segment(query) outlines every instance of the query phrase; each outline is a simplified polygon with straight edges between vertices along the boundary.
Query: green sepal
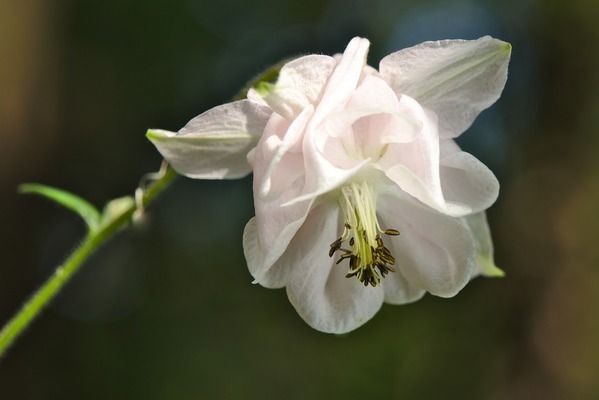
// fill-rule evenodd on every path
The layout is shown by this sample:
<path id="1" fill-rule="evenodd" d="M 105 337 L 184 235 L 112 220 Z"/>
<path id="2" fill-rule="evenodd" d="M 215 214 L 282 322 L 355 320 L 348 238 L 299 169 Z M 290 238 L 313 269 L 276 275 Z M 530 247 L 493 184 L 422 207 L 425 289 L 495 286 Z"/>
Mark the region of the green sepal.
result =
<path id="1" fill-rule="evenodd" d="M 110 224 L 115 220 L 123 216 L 123 214 L 130 212 L 134 208 L 135 200 L 130 196 L 119 197 L 108 202 L 104 208 L 101 218 L 101 225 L 104 226 Z"/>
<path id="2" fill-rule="evenodd" d="M 98 228 L 100 221 L 100 214 L 96 208 L 91 203 L 80 197 L 71 193 L 57 188 L 35 183 L 20 184 L 18 188 L 19 193 L 26 194 L 35 194 L 46 198 L 74 212 L 82 218 L 91 232 Z"/>
<path id="3" fill-rule="evenodd" d="M 254 77 L 234 96 L 234 100 L 241 100 L 247 98 L 247 92 L 252 88 L 254 88 L 262 95 L 268 94 L 268 91 L 274 87 L 274 83 L 277 81 L 281 68 L 288 62 L 294 58 L 286 58 L 268 68 Z"/>
<path id="4" fill-rule="evenodd" d="M 481 274 L 484 276 L 493 278 L 494 277 L 505 277 L 505 272 L 501 269 L 495 265 L 493 261 L 487 257 L 483 255 L 479 254 L 477 257 L 477 261 L 480 269 Z"/>

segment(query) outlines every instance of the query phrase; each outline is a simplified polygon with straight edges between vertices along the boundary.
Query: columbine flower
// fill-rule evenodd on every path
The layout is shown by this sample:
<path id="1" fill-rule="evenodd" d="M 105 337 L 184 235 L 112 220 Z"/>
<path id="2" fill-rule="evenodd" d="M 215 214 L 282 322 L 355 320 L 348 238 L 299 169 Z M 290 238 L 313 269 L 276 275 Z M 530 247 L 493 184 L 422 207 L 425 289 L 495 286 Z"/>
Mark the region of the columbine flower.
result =
<path id="1" fill-rule="evenodd" d="M 241 177 L 253 170 L 256 217 L 249 220 L 244 233 L 244 250 L 250 272 L 258 284 L 271 288 L 286 287 L 290 301 L 306 322 L 320 331 L 342 333 L 356 328 L 372 317 L 384 303 L 401 304 L 416 301 L 426 292 L 443 297 L 453 297 L 475 275 L 501 275 L 493 263 L 491 240 L 484 212 L 497 198 L 499 185 L 492 172 L 473 156 L 460 150 L 453 139 L 469 127 L 478 114 L 498 99 L 506 80 L 511 45 L 487 36 L 473 41 L 454 40 L 427 42 L 386 56 L 377 71 L 366 64 L 369 41 L 354 37 L 341 57 L 310 55 L 293 60 L 282 67 L 276 84 L 263 84 L 248 92 L 248 99 L 218 106 L 193 119 L 177 133 L 154 130 L 147 135 L 178 172 L 193 178 L 220 179 Z"/>

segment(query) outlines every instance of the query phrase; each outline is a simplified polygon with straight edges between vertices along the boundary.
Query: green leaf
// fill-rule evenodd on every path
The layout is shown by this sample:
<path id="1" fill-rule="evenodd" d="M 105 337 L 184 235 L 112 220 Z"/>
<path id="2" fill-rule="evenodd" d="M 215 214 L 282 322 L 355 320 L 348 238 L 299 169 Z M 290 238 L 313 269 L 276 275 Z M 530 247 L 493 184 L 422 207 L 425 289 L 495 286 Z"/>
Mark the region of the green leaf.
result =
<path id="1" fill-rule="evenodd" d="M 34 183 L 27 183 L 19 186 L 18 189 L 19 193 L 28 194 L 34 194 L 39 195 L 55 202 L 79 215 L 85 222 L 91 231 L 95 230 L 98 226 L 100 221 L 100 214 L 96 208 L 87 201 L 78 196 L 66 191 L 48 186 Z"/>

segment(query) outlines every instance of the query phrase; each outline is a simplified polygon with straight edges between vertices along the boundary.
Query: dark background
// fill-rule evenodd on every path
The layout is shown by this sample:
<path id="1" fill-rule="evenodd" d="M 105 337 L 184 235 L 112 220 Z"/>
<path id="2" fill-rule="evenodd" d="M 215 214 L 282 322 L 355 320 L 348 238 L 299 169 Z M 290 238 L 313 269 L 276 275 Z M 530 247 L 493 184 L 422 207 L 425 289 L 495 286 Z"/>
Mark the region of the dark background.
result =
<path id="1" fill-rule="evenodd" d="M 599 157 L 599 7 L 594 0 L 402 1 L 393 0 L 265 1 L 74 0 L 70 1 L 2 1 L 0 11 L 0 322 L 5 322 L 81 238 L 85 227 L 75 216 L 42 199 L 16 194 L 20 182 L 35 181 L 66 188 L 101 206 L 109 199 L 132 193 L 143 173 L 158 169 L 161 157 L 143 135 L 148 127 L 176 130 L 192 117 L 213 106 L 228 101 L 249 78 L 280 59 L 303 53 L 337 53 L 357 34 L 372 41 L 370 63 L 375 66 L 384 54 L 428 39 L 475 38 L 488 33 L 514 44 L 508 82 L 502 98 L 460 140 L 461 145 L 491 167 L 502 183 L 499 201 L 488 212 L 496 246 L 496 263 L 508 273 L 505 279 L 475 279 L 457 297 L 447 300 L 428 296 L 411 306 L 384 306 L 373 321 L 345 336 L 326 335 L 310 329 L 293 310 L 283 290 L 268 290 L 252 284 L 243 258 L 241 236 L 244 224 L 252 216 L 251 177 L 237 181 L 193 181 L 181 178 L 152 207 L 144 223 L 120 235 L 94 257 L 54 303 L 0 362 L 0 397 L 8 399 L 393 399 L 599 399 Z"/>

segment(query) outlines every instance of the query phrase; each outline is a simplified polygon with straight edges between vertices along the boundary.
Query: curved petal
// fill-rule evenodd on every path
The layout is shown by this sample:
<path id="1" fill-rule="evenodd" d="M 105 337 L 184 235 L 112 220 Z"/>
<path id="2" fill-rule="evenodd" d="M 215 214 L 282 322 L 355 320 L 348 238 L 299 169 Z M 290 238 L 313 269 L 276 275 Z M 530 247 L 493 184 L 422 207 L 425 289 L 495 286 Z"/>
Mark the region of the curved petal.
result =
<path id="1" fill-rule="evenodd" d="M 403 143 L 390 143 L 386 151 L 377 163 L 378 167 L 394 182 L 403 190 L 429 206 L 442 210 L 446 207 L 441 185 L 441 180 L 439 171 L 440 155 L 439 139 L 435 115 L 425 110 L 413 99 L 403 94 L 401 101 L 404 106 L 404 114 L 413 115 L 413 119 L 421 122 L 420 131 L 414 136 L 414 140 Z"/>
<path id="2" fill-rule="evenodd" d="M 274 187 L 278 189 L 273 195 L 279 194 L 284 188 L 286 182 L 292 182 L 299 175 L 303 173 L 303 169 L 302 159 L 300 154 L 289 154 L 290 150 L 301 145 L 301 140 L 303 136 L 305 128 L 313 112 L 313 106 L 309 105 L 289 125 L 285 124 L 286 120 L 281 121 L 281 117 L 277 114 L 273 114 L 264 134 L 265 141 L 264 146 L 260 146 L 261 154 L 264 156 L 260 162 L 254 164 L 256 167 L 254 172 L 257 179 L 260 183 L 260 189 L 255 193 L 265 197 L 272 194 L 270 190 Z M 283 158 L 297 160 L 291 169 L 288 161 L 284 163 Z M 271 126 L 273 131 L 272 135 L 270 134 Z"/>
<path id="3" fill-rule="evenodd" d="M 325 117 L 348 100 L 358 83 L 365 65 L 369 44 L 368 40 L 356 37 L 350 41 L 341 59 L 330 76 L 320 100 L 306 129 L 302 145 L 302 152 L 304 157 L 305 175 L 305 181 L 303 195 L 288 203 L 289 205 L 298 202 L 307 201 L 338 186 L 361 170 L 364 165 L 368 164 L 370 160 L 364 160 L 348 169 L 335 167 L 322 153 L 327 135 L 321 132 L 319 125 Z"/>
<path id="4" fill-rule="evenodd" d="M 493 253 L 493 245 L 490 231 L 485 211 L 465 217 L 464 220 L 470 230 L 474 241 L 477 254 L 477 270 L 475 271 L 475 275 L 481 275 L 489 277 L 502 277 L 506 274 L 495 265 Z"/>
<path id="5" fill-rule="evenodd" d="M 255 217 L 247 223 L 243 233 L 243 243 L 244 253 L 250 273 L 254 279 L 254 283 L 257 283 L 266 288 L 282 288 L 287 284 L 289 272 L 291 271 L 291 268 L 281 268 L 280 263 L 276 263 L 267 268 L 263 268 L 265 256 L 258 240 L 258 230 Z"/>
<path id="6" fill-rule="evenodd" d="M 450 207 L 463 209 L 467 210 L 468 214 L 483 211 L 492 205 L 497 199 L 499 192 L 499 183 L 493 173 L 481 162 L 469 153 L 458 151 L 441 159 L 440 166 L 441 181 L 444 198 Z"/>
<path id="7" fill-rule="evenodd" d="M 254 176 L 253 192 L 256 215 L 254 222 L 246 226 L 246 232 L 244 236 L 244 247 L 246 251 L 246 257 L 251 273 L 257 281 L 261 281 L 261 276 L 266 273 L 272 265 L 282 254 L 305 219 L 312 204 L 313 198 L 296 201 L 303 193 L 305 176 L 304 171 L 304 162 L 301 154 L 292 150 L 294 138 L 290 143 L 285 140 L 292 136 L 301 135 L 302 125 L 300 118 L 292 123 L 274 112 L 253 154 Z M 283 206 L 283 204 L 296 199 L 294 204 Z M 288 134 L 296 129 L 300 132 Z"/>
<path id="8" fill-rule="evenodd" d="M 357 328 L 369 320 L 380 308 L 383 302 L 384 295 L 382 287 L 365 287 L 356 279 L 346 278 L 347 266 L 343 264 L 335 265 L 334 259 L 328 256 L 329 244 L 339 237 L 342 226 L 337 205 L 334 203 L 322 204 L 314 208 L 284 254 L 277 263 L 278 268 L 290 270 L 287 285 L 287 293 L 290 301 L 301 317 L 313 328 L 324 332 L 342 334 Z"/>
<path id="9" fill-rule="evenodd" d="M 435 112 L 439 116 L 440 131 L 444 137 L 457 137 L 469 127 L 480 112 L 494 103 L 499 97 L 504 87 L 507 77 L 507 71 L 511 50 L 511 44 L 486 36 L 476 40 L 448 40 L 427 42 L 390 54 L 380 61 L 380 74 L 394 89 L 397 93 L 405 93 L 416 99 L 425 107 Z"/>
<path id="10" fill-rule="evenodd" d="M 400 305 L 410 303 L 417 301 L 423 297 L 426 291 L 418 286 L 411 283 L 405 276 L 400 268 L 396 268 L 394 272 L 389 273 L 382 281 L 384 292 L 384 302 L 389 304 Z"/>
<path id="11" fill-rule="evenodd" d="M 286 64 L 281 68 L 278 79 L 271 92 L 264 97 L 264 101 L 276 112 L 288 119 L 293 119 L 302 112 L 305 108 L 314 104 L 319 98 L 324 87 L 336 64 L 333 57 L 322 55 L 310 55 L 298 58 Z"/>
<path id="12" fill-rule="evenodd" d="M 207 179 L 231 179 L 246 176 L 251 170 L 246 159 L 247 154 L 257 143 L 271 114 L 269 108 L 248 100 L 242 100 L 215 107 L 201 114 L 193 119 L 177 133 L 163 130 L 148 130 L 147 136 L 162 155 L 173 167 L 178 173 L 192 178 Z"/>
<path id="13" fill-rule="evenodd" d="M 246 225 L 243 238 L 244 251 L 250 272 L 257 282 L 261 282 L 264 276 L 284 252 L 292 239 L 304 222 L 312 205 L 313 201 L 307 200 L 288 206 L 282 207 L 279 201 L 256 201 L 256 216 Z"/>
<path id="14" fill-rule="evenodd" d="M 362 110 L 369 109 L 373 112 L 382 112 L 393 113 L 399 111 L 399 100 L 397 96 L 390 86 L 382 79 L 375 75 L 366 75 L 361 81 L 351 96 L 344 109 L 355 109 Z"/>
<path id="15" fill-rule="evenodd" d="M 326 85 L 320 101 L 317 107 L 313 121 L 313 125 L 318 125 L 323 117 L 327 115 L 340 105 L 347 101 L 357 86 L 365 66 L 370 42 L 366 39 L 355 37 L 349 43 L 331 75 Z"/>
<path id="16" fill-rule="evenodd" d="M 470 231 L 462 219 L 447 216 L 415 202 L 392 186 L 388 186 L 384 192 L 380 194 L 377 208 L 380 219 L 385 225 L 399 230 L 402 234 L 389 241 L 388 246 L 396 259 L 396 267 L 410 283 L 440 297 L 451 297 L 458 293 L 468 282 L 476 268 L 477 263 L 475 247 Z"/>

